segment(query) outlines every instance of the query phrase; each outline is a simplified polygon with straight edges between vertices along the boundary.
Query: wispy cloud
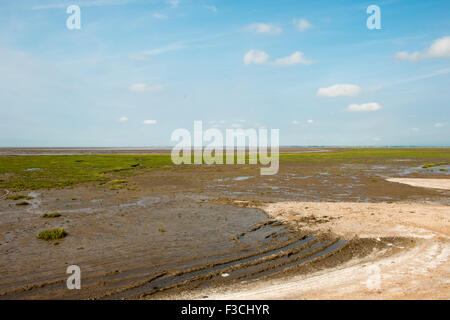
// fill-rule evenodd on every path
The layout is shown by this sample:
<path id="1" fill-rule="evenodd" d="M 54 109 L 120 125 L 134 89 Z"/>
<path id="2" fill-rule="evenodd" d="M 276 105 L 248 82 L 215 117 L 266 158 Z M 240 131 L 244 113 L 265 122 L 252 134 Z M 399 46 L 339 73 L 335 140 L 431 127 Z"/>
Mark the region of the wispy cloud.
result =
<path id="1" fill-rule="evenodd" d="M 178 7 L 179 3 L 180 5 L 181 0 L 166 0 L 167 3 L 170 4 L 172 8 L 174 8 Z"/>
<path id="2" fill-rule="evenodd" d="M 371 89 L 372 90 L 378 90 L 389 87 L 408 83 L 425 79 L 431 78 L 442 75 L 449 74 L 450 72 L 450 68 L 443 68 L 438 70 L 428 73 L 411 77 L 409 78 L 399 80 L 384 84 Z"/>
<path id="3" fill-rule="evenodd" d="M 168 16 L 164 14 L 156 12 L 157 13 L 153 13 L 153 18 L 161 20 L 169 18 L 168 17 Z"/>
<path id="4" fill-rule="evenodd" d="M 266 52 L 252 49 L 245 54 L 243 60 L 245 65 L 254 64 L 264 64 L 268 62 L 269 56 Z"/>
<path id="5" fill-rule="evenodd" d="M 192 42 L 190 41 L 181 41 L 172 43 L 156 48 L 152 49 L 139 53 L 130 54 L 128 57 L 132 60 L 139 61 L 146 61 L 150 60 L 150 56 L 154 56 L 162 54 L 173 51 L 175 51 L 187 48 L 188 44 Z"/>
<path id="6" fill-rule="evenodd" d="M 395 82 L 395 84 L 400 83 L 406 83 L 419 80 L 424 79 L 430 78 L 450 73 L 450 68 L 442 68 L 444 69 L 437 70 L 433 72 L 427 74 L 419 75 L 415 77 L 413 77 Z"/>
<path id="7" fill-rule="evenodd" d="M 280 66 L 290 66 L 300 64 L 306 65 L 311 64 L 311 61 L 305 58 L 303 52 L 297 51 L 292 54 L 286 57 L 281 58 L 274 60 L 276 61 L 269 64 Z M 269 62 L 270 55 L 265 52 L 260 50 L 252 49 L 245 54 L 243 60 L 245 65 L 254 64 L 265 64 Z"/>
<path id="8" fill-rule="evenodd" d="M 307 59 L 304 57 L 304 53 L 299 51 L 295 52 L 289 56 L 277 59 L 274 64 L 276 65 L 287 66 L 299 64 L 308 65 L 312 63 L 312 61 Z"/>
<path id="9" fill-rule="evenodd" d="M 313 28 L 313 27 L 308 20 L 301 18 L 303 19 L 295 19 L 294 17 L 293 22 L 294 26 L 295 25 L 297 30 L 302 32 L 307 30 Z"/>
<path id="10" fill-rule="evenodd" d="M 157 121 L 155 120 L 145 120 L 141 123 L 147 125 L 153 125 L 157 123 Z"/>
<path id="11" fill-rule="evenodd" d="M 232 33 L 220 33 L 218 34 L 210 35 L 208 36 L 194 39 L 184 40 L 178 41 L 148 50 L 133 54 L 129 55 L 130 59 L 137 57 L 143 58 L 145 56 L 149 57 L 150 56 L 155 56 L 163 54 L 169 52 L 176 51 L 188 48 L 192 45 L 201 43 L 227 36 Z"/>
<path id="12" fill-rule="evenodd" d="M 273 24 L 267 23 L 255 23 L 245 27 L 245 31 L 246 30 L 258 33 L 271 34 L 277 34 L 282 32 L 282 28 Z"/>
<path id="13" fill-rule="evenodd" d="M 131 60 L 138 61 L 149 61 L 151 60 L 149 56 L 144 54 L 131 54 L 127 57 Z"/>
<path id="14" fill-rule="evenodd" d="M 218 12 L 218 8 L 216 6 L 212 5 L 205 5 L 205 8 L 209 10 L 214 12 Z"/>
<path id="15" fill-rule="evenodd" d="M 125 5 L 129 3 L 135 2 L 137 0 L 93 0 L 89 1 L 80 1 L 76 3 L 75 4 L 81 7 L 93 7 L 106 6 L 121 5 Z M 55 3 L 57 2 L 41 5 L 34 6 L 30 9 L 35 10 L 55 9 L 62 8 L 67 8 L 69 5 L 74 4 L 73 1 L 62 1 Z"/>
<path id="16" fill-rule="evenodd" d="M 159 84 L 155 85 L 150 85 L 143 83 L 138 83 L 131 85 L 128 89 L 133 92 L 151 92 L 160 91 L 164 88 L 163 86 Z"/>
<path id="17" fill-rule="evenodd" d="M 145 54 L 150 55 L 157 55 L 168 52 L 182 49 L 186 48 L 189 41 L 180 41 L 182 42 L 177 42 L 169 44 L 168 45 L 153 49 L 146 51 Z"/>
<path id="18" fill-rule="evenodd" d="M 299 120 L 295 120 L 291 121 L 291 124 L 296 126 L 301 125 L 304 127 L 305 126 L 304 122 L 298 121 Z M 306 121 L 306 125 L 309 125 L 314 124 L 314 120 L 310 119 Z"/>
<path id="19" fill-rule="evenodd" d="M 354 112 L 373 112 L 382 109 L 382 106 L 375 102 L 369 102 L 371 103 L 355 104 L 351 104 L 347 107 L 347 111 Z"/>
<path id="20" fill-rule="evenodd" d="M 341 96 L 353 96 L 357 95 L 362 91 L 360 87 L 356 85 L 350 84 L 336 84 L 329 87 L 323 88 L 319 88 L 317 92 L 318 97 L 319 96 L 334 97 Z"/>
<path id="21" fill-rule="evenodd" d="M 416 61 L 423 59 L 432 58 L 450 58 L 450 36 L 445 36 L 434 41 L 430 47 L 421 52 L 417 52 L 409 53 L 405 51 L 399 52 L 396 54 L 396 58 L 401 60 Z"/>
<path id="22" fill-rule="evenodd" d="M 125 116 L 120 117 L 117 121 L 123 123 L 123 122 L 127 122 L 128 120 L 129 119 Z"/>

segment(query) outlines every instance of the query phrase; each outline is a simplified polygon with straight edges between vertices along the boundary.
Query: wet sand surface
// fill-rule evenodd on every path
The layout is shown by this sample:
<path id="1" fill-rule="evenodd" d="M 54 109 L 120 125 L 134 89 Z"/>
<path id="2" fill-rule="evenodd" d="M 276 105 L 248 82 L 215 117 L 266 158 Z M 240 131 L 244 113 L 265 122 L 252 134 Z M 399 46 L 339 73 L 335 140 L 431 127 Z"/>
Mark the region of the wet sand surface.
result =
<path id="1" fill-rule="evenodd" d="M 393 182 L 403 183 L 409 185 L 417 187 L 429 188 L 446 190 L 450 190 L 450 179 L 433 179 L 413 178 L 391 178 L 386 180 Z"/>
<path id="2" fill-rule="evenodd" d="M 385 233 L 341 232 L 334 226 L 341 225 L 338 212 L 343 213 L 330 205 L 326 214 L 307 213 L 314 203 L 382 203 L 386 206 L 370 212 L 376 221 L 377 214 L 395 204 L 410 203 L 412 207 L 425 203 L 443 208 L 440 224 L 448 227 L 449 190 L 421 188 L 387 181 L 390 177 L 445 179 L 449 171 L 441 171 L 442 167 L 423 169 L 419 160 L 403 161 L 389 159 L 365 163 L 283 162 L 279 174 L 272 176 L 260 176 L 258 168 L 249 165 L 231 166 L 187 166 L 170 169 L 147 170 L 125 178 L 126 182 L 119 190 L 102 183 L 86 183 L 63 189 L 39 190 L 24 192 L 34 197 L 28 206 L 17 206 L 15 202 L 4 197 L 0 202 L 0 299 L 140 299 L 160 299 L 190 296 L 201 298 L 225 287 L 295 276 L 314 274 L 349 264 L 356 258 L 363 259 L 376 252 L 386 258 L 422 244 L 422 239 L 400 232 Z M 82 275 L 82 290 L 67 290 L 66 285 L 66 267 L 73 264 L 80 266 Z M 69 234 L 65 239 L 47 242 L 35 238 L 39 231 L 63 226 Z M 301 203 L 302 210 L 297 210 L 298 220 L 290 216 L 273 214 L 276 203 Z M 41 218 L 42 213 L 61 212 L 61 217 L 50 219 Z M 436 231 L 441 233 L 442 246 L 448 248 L 448 232 Z M 300 297 L 291 294 L 283 297 Z"/>

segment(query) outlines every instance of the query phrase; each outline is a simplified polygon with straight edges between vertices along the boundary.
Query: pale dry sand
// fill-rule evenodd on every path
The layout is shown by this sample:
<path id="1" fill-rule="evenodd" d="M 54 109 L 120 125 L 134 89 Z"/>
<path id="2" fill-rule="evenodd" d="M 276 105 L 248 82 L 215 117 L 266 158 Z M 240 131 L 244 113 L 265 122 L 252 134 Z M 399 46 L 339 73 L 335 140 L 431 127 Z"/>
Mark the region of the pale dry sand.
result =
<path id="1" fill-rule="evenodd" d="M 411 186 L 427 188 L 439 189 L 446 190 L 450 190 L 450 179 L 435 179 L 415 178 L 388 178 L 387 181 L 406 184 Z"/>
<path id="2" fill-rule="evenodd" d="M 191 294 L 189 298 L 200 298 L 207 295 L 209 299 L 450 299 L 450 206 L 442 204 L 425 202 L 415 203 L 385 203 L 279 202 L 261 205 L 261 208 L 274 218 L 314 232 L 321 231 L 330 231 L 347 239 L 357 236 L 373 238 L 386 242 L 385 237 L 395 237 L 414 238 L 416 245 L 406 248 L 400 247 L 388 254 L 386 250 L 378 250 L 363 258 L 355 258 L 337 267 L 309 274 L 269 280 L 263 280 L 203 291 Z M 379 275 L 380 287 L 368 285 L 368 280 L 371 284 Z M 311 223 L 312 216 L 319 222 Z M 396 245 L 387 242 L 387 247 Z"/>

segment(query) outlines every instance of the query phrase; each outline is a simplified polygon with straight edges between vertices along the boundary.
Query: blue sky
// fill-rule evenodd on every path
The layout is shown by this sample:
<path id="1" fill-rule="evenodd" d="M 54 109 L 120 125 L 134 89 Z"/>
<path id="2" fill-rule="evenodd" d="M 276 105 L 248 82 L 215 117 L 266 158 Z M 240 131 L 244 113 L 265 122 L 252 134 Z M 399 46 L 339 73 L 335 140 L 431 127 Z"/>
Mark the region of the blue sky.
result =
<path id="1" fill-rule="evenodd" d="M 280 145 L 350 145 L 361 146 L 396 145 L 450 145 L 450 1 L 350 1 L 180 0 L 100 0 L 64 1 L 50 0 L 8 1 L 0 1 L 0 147 L 74 146 L 171 146 L 170 135 L 177 128 L 193 129 L 193 120 L 203 120 L 205 128 L 280 128 Z M 81 30 L 68 30 L 66 9 L 71 3 L 81 7 Z M 381 10 L 381 29 L 369 30 L 366 25 L 368 5 L 377 4 Z"/>

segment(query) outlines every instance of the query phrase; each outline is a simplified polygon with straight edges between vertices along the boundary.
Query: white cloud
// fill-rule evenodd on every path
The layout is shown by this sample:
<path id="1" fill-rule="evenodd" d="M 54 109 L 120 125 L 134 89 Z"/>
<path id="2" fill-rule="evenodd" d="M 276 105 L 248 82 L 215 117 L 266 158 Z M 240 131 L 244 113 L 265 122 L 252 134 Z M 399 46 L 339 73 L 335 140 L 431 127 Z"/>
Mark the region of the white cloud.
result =
<path id="1" fill-rule="evenodd" d="M 310 124 L 314 123 L 314 121 L 312 120 L 307 120 L 307 123 Z"/>
<path id="2" fill-rule="evenodd" d="M 277 34 L 281 32 L 282 31 L 281 27 L 276 26 L 276 25 L 264 23 L 255 23 L 250 25 L 246 28 L 247 30 L 259 33 L 273 34 Z"/>
<path id="3" fill-rule="evenodd" d="M 450 36 L 446 36 L 439 39 L 435 40 L 431 46 L 427 51 L 428 56 L 433 57 L 437 57 L 450 58 Z"/>
<path id="4" fill-rule="evenodd" d="M 142 123 L 146 125 L 152 125 L 157 123 L 157 121 L 155 120 L 144 120 Z"/>
<path id="5" fill-rule="evenodd" d="M 435 124 L 434 127 L 439 128 L 444 126 L 444 124 L 443 123 L 439 123 L 439 122 Z"/>
<path id="6" fill-rule="evenodd" d="M 277 59 L 275 62 L 276 65 L 281 65 L 285 66 L 298 64 L 302 64 L 306 65 L 311 64 L 311 61 L 305 58 L 303 52 L 297 51 L 292 54 L 292 55 L 282 58 Z"/>
<path id="7" fill-rule="evenodd" d="M 450 58 L 450 36 L 445 36 L 434 41 L 430 47 L 422 52 L 417 52 L 409 53 L 405 51 L 399 52 L 396 54 L 396 58 L 401 60 L 416 61 L 423 59 L 430 58 Z"/>
<path id="8" fill-rule="evenodd" d="M 360 93 L 361 92 L 361 88 L 359 86 L 351 84 L 338 84 L 325 88 L 319 88 L 317 94 L 319 96 L 335 97 L 338 96 L 354 96 Z"/>
<path id="9" fill-rule="evenodd" d="M 382 140 L 381 138 L 376 138 L 378 137 L 372 139 L 377 142 L 378 142 Z"/>
<path id="10" fill-rule="evenodd" d="M 136 83 L 129 87 L 129 90 L 135 92 L 152 92 L 159 91 L 163 89 L 163 86 L 161 85 L 160 84 L 151 86 L 147 84 L 143 83 Z"/>
<path id="11" fill-rule="evenodd" d="M 369 103 L 357 104 L 351 104 L 347 107 L 347 111 L 356 112 L 371 112 L 376 111 L 382 109 L 382 106 L 377 103 L 373 102 Z"/>
<path id="12" fill-rule="evenodd" d="M 128 120 L 128 118 L 124 116 L 122 118 L 121 116 L 118 120 L 118 122 L 127 122 Z"/>
<path id="13" fill-rule="evenodd" d="M 420 131 L 420 129 L 415 127 L 416 128 L 412 128 L 411 130 L 416 132 Z"/>
<path id="14" fill-rule="evenodd" d="M 266 52 L 252 49 L 246 53 L 243 60 L 245 65 L 254 64 L 263 64 L 267 62 L 269 58 L 269 56 Z"/>
<path id="15" fill-rule="evenodd" d="M 168 17 L 167 15 L 159 13 L 155 13 L 151 16 L 153 16 L 153 18 L 158 19 L 167 19 Z"/>
<path id="16" fill-rule="evenodd" d="M 312 28 L 312 26 L 309 22 L 309 21 L 305 19 L 301 19 L 297 20 L 298 19 L 293 19 L 293 22 L 297 29 L 298 30 L 302 32 L 308 29 Z"/>
<path id="17" fill-rule="evenodd" d="M 299 121 L 295 120 L 291 122 L 293 125 L 298 125 L 299 123 Z"/>
<path id="18" fill-rule="evenodd" d="M 216 6 L 212 5 L 205 5 L 205 9 L 206 8 L 214 12 L 218 12 L 218 10 Z"/>

